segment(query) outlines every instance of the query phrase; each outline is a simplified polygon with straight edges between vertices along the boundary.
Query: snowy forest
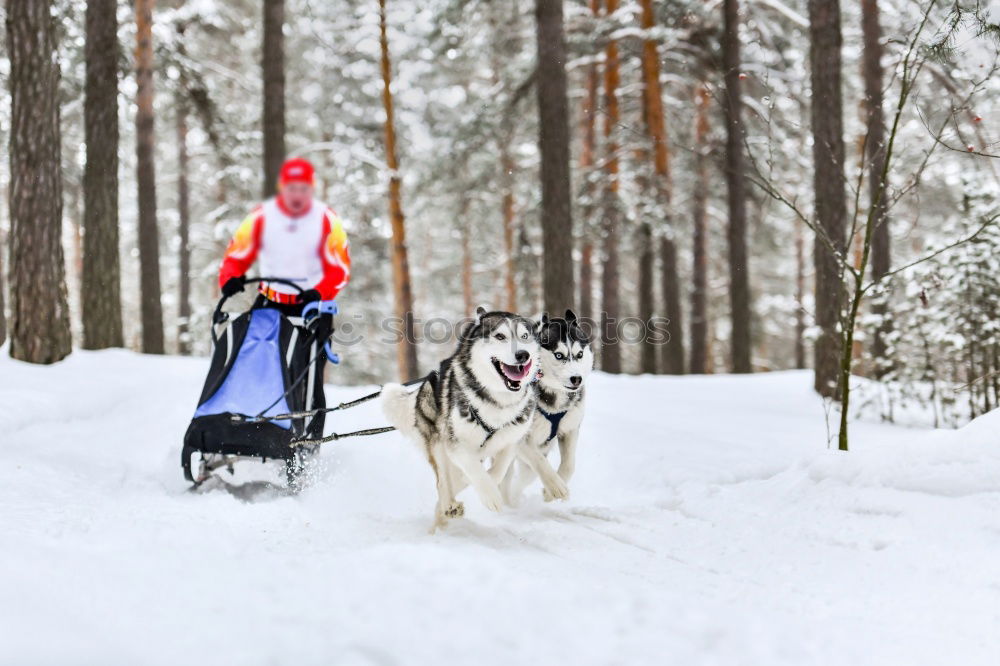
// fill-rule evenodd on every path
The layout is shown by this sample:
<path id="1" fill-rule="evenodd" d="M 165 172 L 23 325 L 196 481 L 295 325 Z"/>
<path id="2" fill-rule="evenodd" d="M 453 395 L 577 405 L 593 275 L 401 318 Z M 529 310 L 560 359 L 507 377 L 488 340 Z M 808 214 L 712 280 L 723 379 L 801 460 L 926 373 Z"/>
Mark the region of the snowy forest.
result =
<path id="1" fill-rule="evenodd" d="M 815 367 L 817 392 L 841 400 L 850 375 L 867 377 L 856 406 L 888 420 L 915 404 L 937 424 L 960 424 L 1000 403 L 1000 350 L 997 337 L 1000 150 L 995 107 L 1000 25 L 980 2 L 918 0 L 704 2 L 513 0 L 454 1 L 178 0 L 8 2 L 2 74 L 10 101 L 0 106 L 0 134 L 10 158 L 0 173 L 9 201 L 0 220 L 3 278 L 0 332 L 14 358 L 47 364 L 81 348 L 127 347 L 149 353 L 206 354 L 219 260 L 236 225 L 273 188 L 277 166 L 286 155 L 306 156 L 318 166 L 319 195 L 347 221 L 355 269 L 342 298 L 339 325 L 365 341 L 349 348 L 339 382 L 414 376 L 450 348 L 432 323 L 469 316 L 478 304 L 530 314 L 573 307 L 594 326 L 600 370 L 611 373 L 741 373 Z M 397 353 L 380 328 L 394 314 L 414 326 L 414 350 Z M 666 342 L 644 333 L 665 321 Z"/>
<path id="2" fill-rule="evenodd" d="M 997 665 L 1000 661 L 1000 87 L 1000 0 L 4 0 L 0 14 L 0 297 L 0 664 L 240 664 L 686 666 Z"/>

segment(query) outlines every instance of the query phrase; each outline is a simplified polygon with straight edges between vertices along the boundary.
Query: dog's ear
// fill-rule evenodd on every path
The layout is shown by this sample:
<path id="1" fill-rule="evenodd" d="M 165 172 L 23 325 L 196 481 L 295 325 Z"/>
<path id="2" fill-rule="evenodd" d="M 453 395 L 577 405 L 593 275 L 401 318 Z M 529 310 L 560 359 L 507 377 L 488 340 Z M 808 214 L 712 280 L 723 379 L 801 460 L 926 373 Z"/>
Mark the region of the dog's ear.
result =
<path id="1" fill-rule="evenodd" d="M 534 328 L 534 332 L 537 337 L 546 329 L 550 322 L 547 312 L 543 312 L 540 317 L 536 320 Z"/>
<path id="2" fill-rule="evenodd" d="M 476 311 L 476 315 L 474 325 L 479 325 L 483 316 L 487 314 L 487 310 L 483 306 L 479 306 Z"/>
<path id="3" fill-rule="evenodd" d="M 567 314 L 566 318 L 568 325 L 568 332 L 573 339 L 585 344 L 590 344 L 591 340 L 592 329 L 594 324 L 593 320 L 588 319 L 582 320 L 578 319 L 571 310 L 567 310 Z"/>

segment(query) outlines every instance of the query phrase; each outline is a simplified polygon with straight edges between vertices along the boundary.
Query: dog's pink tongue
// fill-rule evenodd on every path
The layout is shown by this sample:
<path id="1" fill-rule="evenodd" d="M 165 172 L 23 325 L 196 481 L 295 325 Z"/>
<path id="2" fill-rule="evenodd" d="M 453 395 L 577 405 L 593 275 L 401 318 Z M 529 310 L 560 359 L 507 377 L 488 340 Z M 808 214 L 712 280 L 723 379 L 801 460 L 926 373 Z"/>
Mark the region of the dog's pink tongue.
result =
<path id="1" fill-rule="evenodd" d="M 532 365 L 531 360 L 529 362 L 520 366 L 512 365 L 501 363 L 501 367 L 505 376 L 512 381 L 522 381 L 528 374 Z"/>

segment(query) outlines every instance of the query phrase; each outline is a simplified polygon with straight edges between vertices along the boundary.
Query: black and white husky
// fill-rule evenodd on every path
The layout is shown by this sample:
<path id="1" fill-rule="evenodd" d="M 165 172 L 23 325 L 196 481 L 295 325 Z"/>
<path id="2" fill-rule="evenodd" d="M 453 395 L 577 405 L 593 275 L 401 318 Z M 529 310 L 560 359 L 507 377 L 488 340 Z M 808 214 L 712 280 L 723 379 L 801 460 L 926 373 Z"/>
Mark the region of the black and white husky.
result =
<path id="1" fill-rule="evenodd" d="M 488 312 L 480 306 L 474 322 L 462 332 L 457 350 L 412 393 L 399 384 L 387 384 L 382 391 L 382 405 L 389 422 L 403 434 L 417 442 L 425 452 L 436 476 L 438 496 L 435 525 L 443 526 L 449 518 L 463 515 L 464 507 L 455 496 L 469 484 L 474 488 L 483 504 L 490 510 L 501 511 L 503 499 L 499 486 L 516 455 L 517 446 L 529 431 L 536 412 L 537 392 L 532 383 L 538 370 L 540 349 L 537 326 L 532 320 L 505 312 Z M 486 458 L 492 458 L 492 467 L 488 472 L 482 463 Z"/>
<path id="2" fill-rule="evenodd" d="M 566 499 L 569 493 L 568 484 L 574 472 L 577 439 L 584 411 L 585 381 L 593 367 L 594 357 L 588 334 L 580 327 L 576 315 L 568 309 L 564 318 L 550 318 L 543 314 L 539 327 L 539 337 L 541 348 L 541 370 L 537 385 L 538 398 L 536 418 L 532 422 L 525 438 L 518 447 L 517 464 L 508 467 L 501 487 L 506 504 L 511 505 L 517 503 L 525 487 L 537 477 L 542 480 L 544 500 Z M 559 444 L 560 458 L 558 470 L 554 470 L 547 459 L 555 441 Z"/>

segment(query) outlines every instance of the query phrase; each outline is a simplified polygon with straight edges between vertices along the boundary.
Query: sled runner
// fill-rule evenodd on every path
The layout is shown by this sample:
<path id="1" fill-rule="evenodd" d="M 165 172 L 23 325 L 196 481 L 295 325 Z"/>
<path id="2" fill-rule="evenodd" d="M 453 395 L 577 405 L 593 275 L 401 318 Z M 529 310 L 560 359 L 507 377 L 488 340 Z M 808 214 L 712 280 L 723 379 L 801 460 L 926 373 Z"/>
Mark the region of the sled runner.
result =
<path id="1" fill-rule="evenodd" d="M 311 302 L 303 308 L 301 317 L 286 316 L 278 309 L 258 303 L 247 311 L 232 317 L 221 309 L 228 298 L 223 294 L 213 314 L 212 335 L 214 346 L 210 367 L 198 405 L 184 438 L 182 462 L 185 478 L 198 486 L 216 470 L 225 467 L 231 472 L 233 463 L 242 458 L 284 461 L 289 488 L 296 489 L 305 466 L 316 450 L 323 435 L 325 404 L 322 373 L 325 359 L 337 364 L 340 360 L 330 349 L 328 339 L 333 330 L 332 319 L 338 308 L 334 301 Z M 273 278 L 248 278 L 247 282 L 279 282 L 303 291 L 292 282 Z M 295 418 L 274 418 L 292 414 Z"/>

